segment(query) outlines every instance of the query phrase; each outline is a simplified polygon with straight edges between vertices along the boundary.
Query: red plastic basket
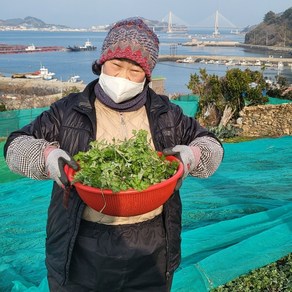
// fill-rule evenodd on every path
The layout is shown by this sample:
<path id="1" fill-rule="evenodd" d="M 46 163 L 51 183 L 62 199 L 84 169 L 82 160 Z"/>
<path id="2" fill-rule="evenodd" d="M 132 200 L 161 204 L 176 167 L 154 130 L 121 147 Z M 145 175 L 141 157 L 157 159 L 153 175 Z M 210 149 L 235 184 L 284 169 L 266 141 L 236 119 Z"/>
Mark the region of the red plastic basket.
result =
<path id="1" fill-rule="evenodd" d="M 133 216 L 143 214 L 151 211 L 157 208 L 166 202 L 173 192 L 178 180 L 183 175 L 183 165 L 175 156 L 167 156 L 166 159 L 170 161 L 176 161 L 180 162 L 176 173 L 168 179 L 164 181 L 151 186 L 142 191 L 131 190 L 114 193 L 110 190 L 104 190 L 84 185 L 78 182 L 74 183 L 74 185 L 81 199 L 89 206 L 95 210 L 108 215 L 117 216 L 124 216 L 122 217 Z M 70 182 L 72 182 L 74 177 L 75 171 L 68 167 L 64 168 Z"/>

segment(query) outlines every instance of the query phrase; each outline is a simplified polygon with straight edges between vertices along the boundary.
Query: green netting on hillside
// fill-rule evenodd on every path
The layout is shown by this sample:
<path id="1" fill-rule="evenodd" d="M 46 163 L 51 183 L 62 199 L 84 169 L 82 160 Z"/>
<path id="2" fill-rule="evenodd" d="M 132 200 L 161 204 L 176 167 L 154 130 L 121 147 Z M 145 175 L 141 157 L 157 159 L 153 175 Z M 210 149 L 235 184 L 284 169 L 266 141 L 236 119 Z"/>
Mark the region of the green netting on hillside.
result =
<path id="1" fill-rule="evenodd" d="M 42 112 L 48 108 L 46 107 L 44 108 L 38 108 L 18 110 L 14 110 L 10 111 L 0 112 L 0 137 L 6 137 L 13 131 L 20 128 L 29 123 Z M 191 117 L 195 117 L 198 110 L 198 103 L 199 97 L 195 95 L 185 95 L 178 98 L 170 101 L 180 106 L 185 114 Z M 274 104 L 291 103 L 291 100 L 287 100 L 275 98 L 270 97 L 268 104 Z"/>
<path id="2" fill-rule="evenodd" d="M 45 108 L 34 108 L 30 109 L 16 110 L 0 112 L 0 137 L 7 137 L 11 132 L 20 128 L 31 122 L 34 118 L 41 114 L 47 107 Z"/>
<path id="3" fill-rule="evenodd" d="M 1 183 L 7 182 L 11 182 L 14 180 L 21 178 L 21 176 L 14 173 L 10 172 L 6 164 L 3 154 L 4 142 L 0 142 L 0 185 L 1 187 Z"/>
<path id="4" fill-rule="evenodd" d="M 180 106 L 185 114 L 188 116 L 193 117 L 195 117 L 198 110 L 198 106 L 199 97 L 195 95 L 184 95 L 186 96 L 181 96 L 177 99 L 173 100 L 170 101 Z M 267 104 L 275 104 L 273 105 L 288 103 L 292 103 L 292 100 L 281 99 L 277 98 L 269 97 L 269 100 Z"/>
<path id="5" fill-rule="evenodd" d="M 269 97 L 269 100 L 267 104 L 275 104 L 273 105 L 288 103 L 292 103 L 292 100 L 282 99 L 277 98 L 273 97 Z"/>
<path id="6" fill-rule="evenodd" d="M 196 101 L 184 101 L 176 100 L 172 100 L 170 101 L 177 105 L 181 107 L 183 111 L 184 114 L 190 117 L 195 117 L 196 114 L 198 109 L 198 102 Z"/>
<path id="7" fill-rule="evenodd" d="M 181 266 L 176 275 L 174 287 L 175 291 L 188 291 L 204 292 L 221 285 L 253 270 L 271 263 L 292 252 L 292 203 L 274 209 L 244 216 L 240 218 L 231 220 L 225 220 L 221 222 L 192 230 L 187 231 L 183 233 L 183 261 Z"/>
<path id="8" fill-rule="evenodd" d="M 199 96 L 197 95 L 189 94 L 187 95 L 182 95 L 177 98 L 177 100 L 182 101 L 197 101 L 199 100 Z"/>
<path id="9" fill-rule="evenodd" d="M 183 207 L 182 262 L 180 267 L 175 274 L 172 292 L 205 292 L 252 270 L 270 263 L 292 252 L 292 136 L 272 139 L 262 139 L 234 144 L 224 144 L 225 150 L 225 158 L 218 171 L 208 179 L 201 179 L 189 177 L 185 180 L 181 189 L 181 194 Z M 46 273 L 44 262 L 45 228 L 47 212 L 52 183 L 48 181 L 35 181 L 25 178 L 0 184 L 1 194 L 0 212 L 1 216 L 0 235 L 0 291 L 36 291 L 43 292 L 48 291 L 47 284 L 45 279 Z"/>

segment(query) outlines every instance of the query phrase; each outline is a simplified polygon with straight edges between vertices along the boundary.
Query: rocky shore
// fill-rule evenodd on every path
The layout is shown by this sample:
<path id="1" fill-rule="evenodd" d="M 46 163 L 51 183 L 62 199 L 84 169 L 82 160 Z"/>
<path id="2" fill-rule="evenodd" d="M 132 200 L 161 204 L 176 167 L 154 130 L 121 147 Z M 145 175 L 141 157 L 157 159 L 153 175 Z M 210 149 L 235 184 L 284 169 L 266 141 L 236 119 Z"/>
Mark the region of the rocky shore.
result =
<path id="1" fill-rule="evenodd" d="M 20 88 L 29 88 L 30 90 L 34 88 L 38 88 L 44 91 L 45 92 L 50 92 L 59 93 L 63 90 L 65 90 L 69 88 L 75 87 L 79 89 L 83 89 L 85 86 L 85 84 L 76 82 L 77 83 L 69 82 L 63 82 L 55 79 L 55 80 L 32 79 L 24 78 L 22 78 L 0 77 L 0 93 L 4 90 L 11 90 L 9 91 L 17 90 L 17 91 L 22 89 Z"/>
<path id="2" fill-rule="evenodd" d="M 5 106 L 5 110 L 13 110 L 35 108 L 39 108 L 48 106 L 69 92 L 77 92 L 81 91 L 85 88 L 86 84 L 78 82 L 74 83 L 70 82 L 64 82 L 56 80 L 49 80 L 21 78 L 1 77 L 0 75 L 0 106 Z M 164 94 L 164 78 L 156 78 L 152 80 L 152 88 L 158 93 Z"/>
<path id="3" fill-rule="evenodd" d="M 61 98 L 65 92 L 74 91 L 82 91 L 86 85 L 82 83 L 63 82 L 56 80 L 51 80 L 49 81 L 37 79 L 16 78 L 4 77 L 0 77 L 0 105 L 4 105 L 6 110 L 24 109 L 33 108 L 38 108 L 48 106 L 53 102 Z"/>

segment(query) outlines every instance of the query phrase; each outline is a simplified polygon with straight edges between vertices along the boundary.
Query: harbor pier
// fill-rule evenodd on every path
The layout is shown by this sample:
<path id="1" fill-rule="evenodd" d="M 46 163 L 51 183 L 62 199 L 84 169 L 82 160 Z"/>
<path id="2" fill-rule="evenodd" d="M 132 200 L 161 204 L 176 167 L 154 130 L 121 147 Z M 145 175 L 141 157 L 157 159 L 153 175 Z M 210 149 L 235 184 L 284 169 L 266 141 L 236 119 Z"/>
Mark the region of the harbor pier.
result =
<path id="1" fill-rule="evenodd" d="M 232 61 L 234 65 L 239 64 L 245 61 L 247 65 L 255 65 L 256 62 L 260 62 L 261 66 L 268 65 L 272 65 L 277 66 L 280 62 L 284 66 L 292 66 L 292 58 L 269 57 L 254 57 L 238 56 L 206 55 L 160 55 L 158 59 L 159 62 L 163 62 L 167 61 L 183 63 L 196 63 L 204 61 L 207 62 L 220 62 L 220 64 L 225 63 Z"/>

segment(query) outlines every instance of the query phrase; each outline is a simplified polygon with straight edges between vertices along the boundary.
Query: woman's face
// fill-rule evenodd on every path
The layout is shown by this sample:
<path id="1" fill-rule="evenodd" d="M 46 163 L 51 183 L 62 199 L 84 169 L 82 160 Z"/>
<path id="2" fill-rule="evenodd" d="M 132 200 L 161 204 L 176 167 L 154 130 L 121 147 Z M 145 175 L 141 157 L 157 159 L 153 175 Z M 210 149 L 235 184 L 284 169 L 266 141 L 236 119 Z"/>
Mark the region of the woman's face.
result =
<path id="1" fill-rule="evenodd" d="M 124 78 L 134 82 L 140 83 L 144 81 L 146 75 L 142 68 L 138 65 L 132 62 L 126 60 L 116 59 L 106 61 L 103 65 L 103 73 L 104 73 L 111 76 Z"/>

